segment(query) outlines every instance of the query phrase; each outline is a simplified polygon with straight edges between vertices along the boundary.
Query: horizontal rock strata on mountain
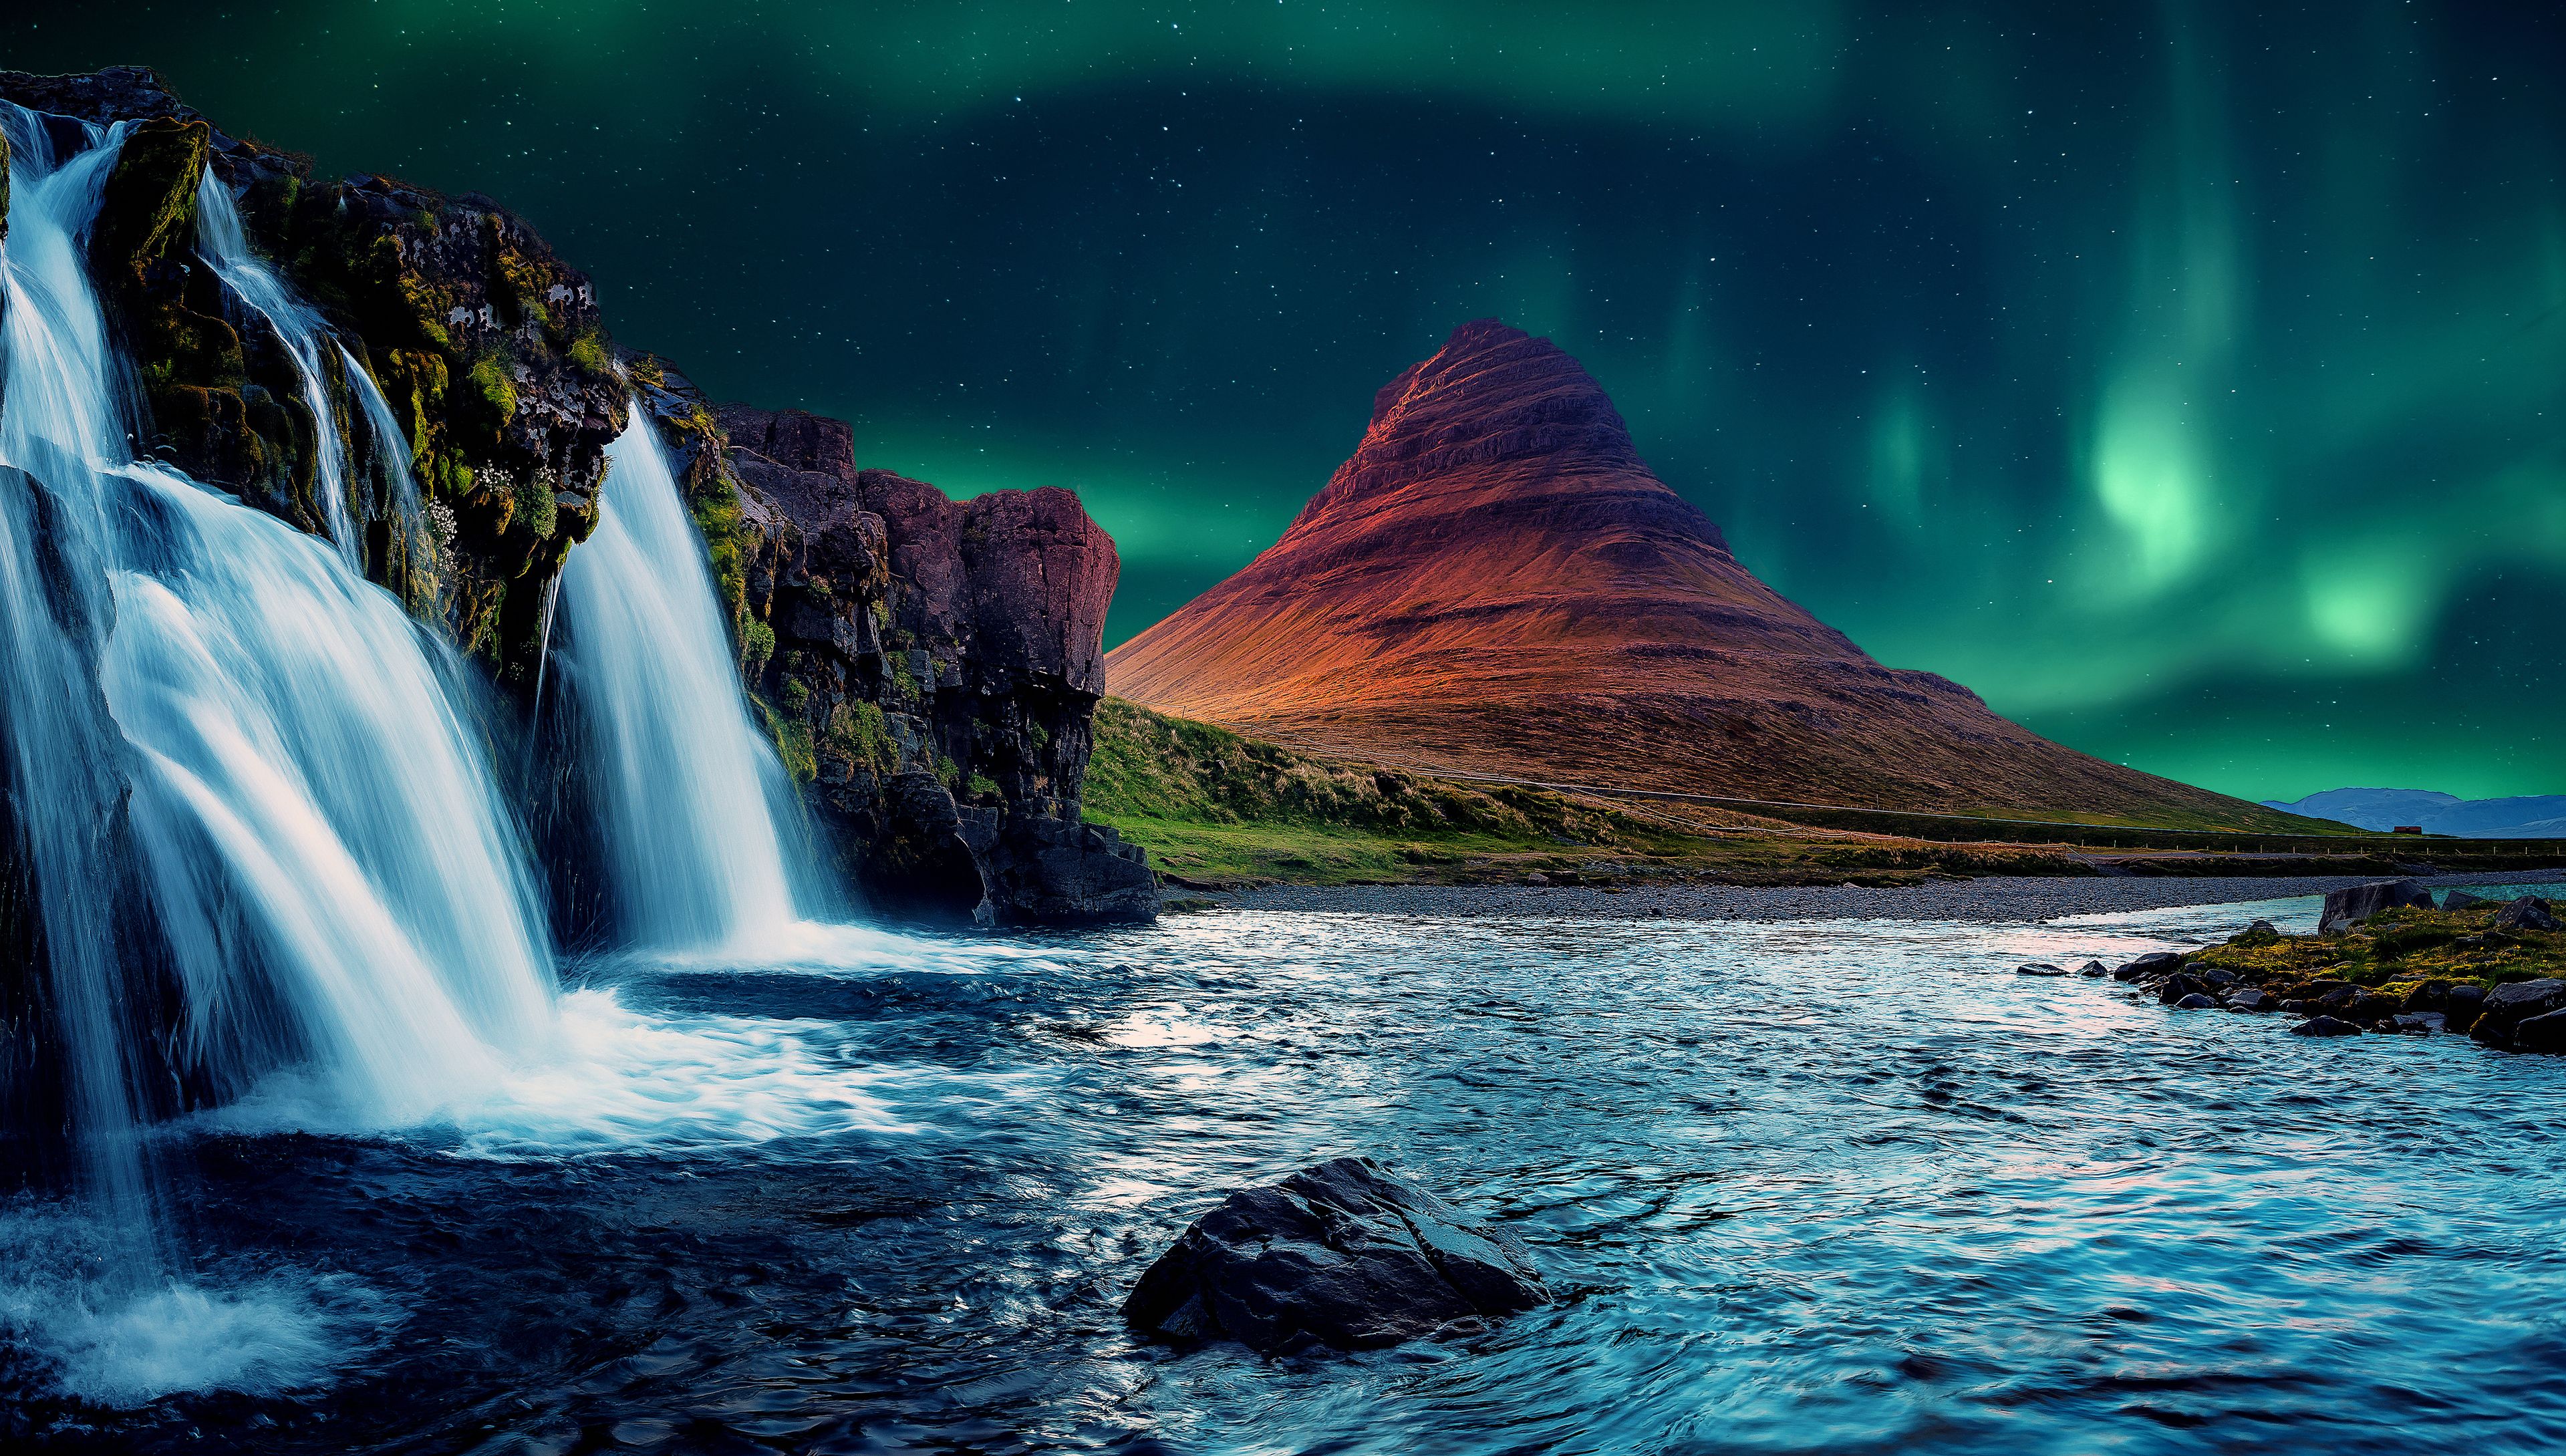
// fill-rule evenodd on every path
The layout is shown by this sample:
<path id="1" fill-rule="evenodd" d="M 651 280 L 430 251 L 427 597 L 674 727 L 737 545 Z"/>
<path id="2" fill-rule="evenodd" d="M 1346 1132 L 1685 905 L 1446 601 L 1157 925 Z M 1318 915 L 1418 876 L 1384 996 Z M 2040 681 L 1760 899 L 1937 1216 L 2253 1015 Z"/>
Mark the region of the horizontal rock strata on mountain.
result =
<path id="1" fill-rule="evenodd" d="M 1931 673 L 1890 668 L 1755 577 L 1732 554 L 1717 525 L 1651 473 L 1608 394 L 1567 352 L 1492 319 L 1460 325 L 1437 351 L 1380 389 L 1363 439 L 1277 542 L 1240 571 L 1109 655 L 1115 695 L 1300 748 L 1422 769 L 1741 797 L 1912 809 L 2017 808 L 2281 824 L 2274 812 L 2074 753 L 1996 716 L 1968 689 Z"/>

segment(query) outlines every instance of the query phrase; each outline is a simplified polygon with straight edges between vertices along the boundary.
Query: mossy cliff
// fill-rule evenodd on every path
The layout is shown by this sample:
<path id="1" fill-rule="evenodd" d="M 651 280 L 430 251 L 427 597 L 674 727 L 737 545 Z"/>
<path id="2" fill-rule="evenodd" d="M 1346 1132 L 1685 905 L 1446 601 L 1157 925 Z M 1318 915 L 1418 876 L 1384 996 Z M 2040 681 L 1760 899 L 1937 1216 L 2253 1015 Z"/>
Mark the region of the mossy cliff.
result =
<path id="1" fill-rule="evenodd" d="M 1066 490 L 1000 491 L 957 504 L 930 485 L 856 464 L 848 425 L 816 415 L 710 403 L 664 361 L 642 358 L 630 370 L 676 463 L 740 650 L 742 672 L 781 758 L 830 832 L 842 875 L 878 897 L 1003 923 L 1065 923 L 1145 917 L 1156 909 L 1155 883 L 1140 850 L 1081 819 L 1081 793 L 1102 685 L 1101 625 L 1120 569 L 1113 543 Z"/>
<path id="2" fill-rule="evenodd" d="M 0 97 L 53 114 L 129 125 L 104 187 L 89 252 L 111 322 L 136 366 L 145 421 L 137 452 L 158 457 L 308 531 L 325 532 L 316 413 L 279 330 L 235 299 L 196 254 L 199 187 L 208 171 L 235 196 L 249 245 L 320 313 L 344 353 L 323 351 L 323 404 L 350 450 L 345 488 L 366 571 L 522 693 L 534 674 L 546 591 L 570 548 L 594 529 L 605 448 L 626 421 L 625 390 L 613 370 L 593 288 L 511 213 L 475 193 L 452 198 L 378 176 L 315 177 L 310 159 L 225 134 L 138 68 L 118 68 L 88 76 L 45 78 L 0 73 Z M 379 437 L 348 368 L 365 370 L 405 438 Z M 395 461 L 408 467 L 417 495 L 396 490 Z"/>
<path id="3" fill-rule="evenodd" d="M 136 448 L 311 533 L 330 532 L 320 441 L 346 440 L 346 509 L 365 572 L 484 666 L 520 713 L 534 705 L 550 591 L 565 560 L 596 527 L 608 445 L 626 428 L 637 389 L 678 457 L 754 704 L 820 821 L 841 875 L 877 902 L 1024 924 L 1129 919 L 1155 913 L 1155 884 L 1140 851 L 1081 822 L 1079 796 L 1102 674 L 1101 623 L 1119 569 L 1112 543 L 1066 491 L 1004 492 L 959 505 L 919 482 L 856 466 L 844 424 L 708 402 L 656 359 L 621 352 L 606 331 L 592 287 L 517 217 L 477 193 L 449 197 L 380 176 L 318 177 L 309 159 L 225 133 L 138 67 L 80 77 L 0 76 L 0 97 L 53 117 L 63 149 L 84 146 L 78 122 L 126 125 L 88 244 L 110 326 L 136 372 Z M 208 263 L 199 205 L 209 178 L 235 201 L 248 249 L 315 311 L 328 335 L 312 391 L 277 325 L 239 300 Z"/>

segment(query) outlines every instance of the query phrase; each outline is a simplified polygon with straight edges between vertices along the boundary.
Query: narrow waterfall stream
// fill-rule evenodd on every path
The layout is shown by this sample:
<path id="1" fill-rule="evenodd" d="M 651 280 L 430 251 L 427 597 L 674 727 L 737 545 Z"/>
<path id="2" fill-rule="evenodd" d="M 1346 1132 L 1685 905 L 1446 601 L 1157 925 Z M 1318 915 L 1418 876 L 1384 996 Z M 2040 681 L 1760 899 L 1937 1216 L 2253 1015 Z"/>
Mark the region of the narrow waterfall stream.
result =
<path id="1" fill-rule="evenodd" d="M 567 562 L 560 582 L 561 693 L 573 713 L 603 827 L 616 933 L 629 944 L 655 950 L 742 950 L 773 943 L 798 917 L 786 850 L 791 794 L 775 754 L 749 718 L 701 539 L 690 520 L 657 432 L 638 399 L 629 426 L 612 447 L 599 526 Z"/>

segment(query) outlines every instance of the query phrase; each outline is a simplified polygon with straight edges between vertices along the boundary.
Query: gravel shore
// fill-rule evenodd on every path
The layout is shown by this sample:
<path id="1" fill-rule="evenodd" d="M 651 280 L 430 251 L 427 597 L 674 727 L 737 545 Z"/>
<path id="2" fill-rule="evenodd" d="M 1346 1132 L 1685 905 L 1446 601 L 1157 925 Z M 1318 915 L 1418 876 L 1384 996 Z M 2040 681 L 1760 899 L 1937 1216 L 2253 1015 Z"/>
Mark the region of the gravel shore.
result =
<path id="1" fill-rule="evenodd" d="M 1769 887 L 1634 885 L 1623 890 L 1596 886 L 1278 886 L 1199 896 L 1218 905 L 1246 909 L 1393 915 L 1666 917 L 1722 920 L 1791 920 L 1815 918 L 1928 919 L 2000 923 L 2037 922 L 2061 916 L 2314 895 L 2378 877 L 1991 877 L 1897 887 Z M 2566 867 L 2505 873 L 2420 877 L 2428 886 L 2566 882 Z"/>

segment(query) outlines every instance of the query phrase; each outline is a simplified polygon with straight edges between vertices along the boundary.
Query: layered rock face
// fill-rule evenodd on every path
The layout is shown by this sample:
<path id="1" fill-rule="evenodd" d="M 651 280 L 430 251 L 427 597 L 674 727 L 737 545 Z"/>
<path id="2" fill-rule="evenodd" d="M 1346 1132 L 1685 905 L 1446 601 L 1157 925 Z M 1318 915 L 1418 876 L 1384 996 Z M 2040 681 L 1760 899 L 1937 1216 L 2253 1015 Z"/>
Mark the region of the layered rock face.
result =
<path id="1" fill-rule="evenodd" d="M 1101 680 L 1100 623 L 1119 569 L 1113 546 L 1068 492 L 998 493 L 958 506 L 927 485 L 856 466 L 843 423 L 732 407 L 717 416 L 682 378 L 611 342 L 590 284 L 509 211 L 476 193 L 449 198 L 380 176 L 316 177 L 309 159 L 224 133 L 139 67 L 69 78 L 0 73 L 0 97 L 57 118 L 63 154 L 83 146 L 76 123 L 132 123 L 107 178 L 89 248 L 107 316 L 140 376 L 141 455 L 155 455 L 309 532 L 327 533 L 316 408 L 281 328 L 241 302 L 201 257 L 200 185 L 209 174 L 234 196 L 247 247 L 317 313 L 332 344 L 320 357 L 320 401 L 350 445 L 345 495 L 366 573 L 493 672 L 507 701 L 523 709 L 539 681 L 547 596 L 568 554 L 595 529 L 606 456 L 638 387 L 682 459 L 749 688 L 824 827 L 839 870 L 885 908 L 964 912 L 1002 924 L 1142 918 L 1155 912 L 1155 884 L 1139 850 L 1079 822 L 1079 794 Z M 0 867 L 0 949 L 23 939 L 12 864 Z M 408 464 L 416 498 L 391 489 L 390 458 Z M 385 424 L 367 407 L 366 384 L 388 406 Z M 0 1002 L 0 1057 L 14 1010 Z"/>
<path id="2" fill-rule="evenodd" d="M 1930 673 L 1888 669 L 1738 565 L 1714 524 L 1651 474 L 1604 389 L 1564 351 L 1490 319 L 1460 326 L 1440 349 L 1382 388 L 1363 441 L 1275 544 L 1240 572 L 1108 656 L 1111 691 L 1160 710 L 1335 752 L 1461 772 L 1764 799 L 1909 808 L 2251 817 L 2254 807 L 2109 764 L 2050 743 L 1993 714 L 1967 689 Z"/>
<path id="3" fill-rule="evenodd" d="M 1082 824 L 1079 798 L 1103 676 L 1102 624 L 1120 570 L 1115 546 L 1067 490 L 994 493 L 956 504 L 931 485 L 856 464 L 848 425 L 809 413 L 710 404 L 660 361 L 637 361 L 645 402 L 671 444 L 708 540 L 757 702 L 789 771 L 802 784 L 837 849 L 842 876 L 884 900 L 971 914 L 982 922 L 1058 924 L 1145 918 L 1156 912 L 1156 886 L 1142 851 L 1103 828 Z"/>

